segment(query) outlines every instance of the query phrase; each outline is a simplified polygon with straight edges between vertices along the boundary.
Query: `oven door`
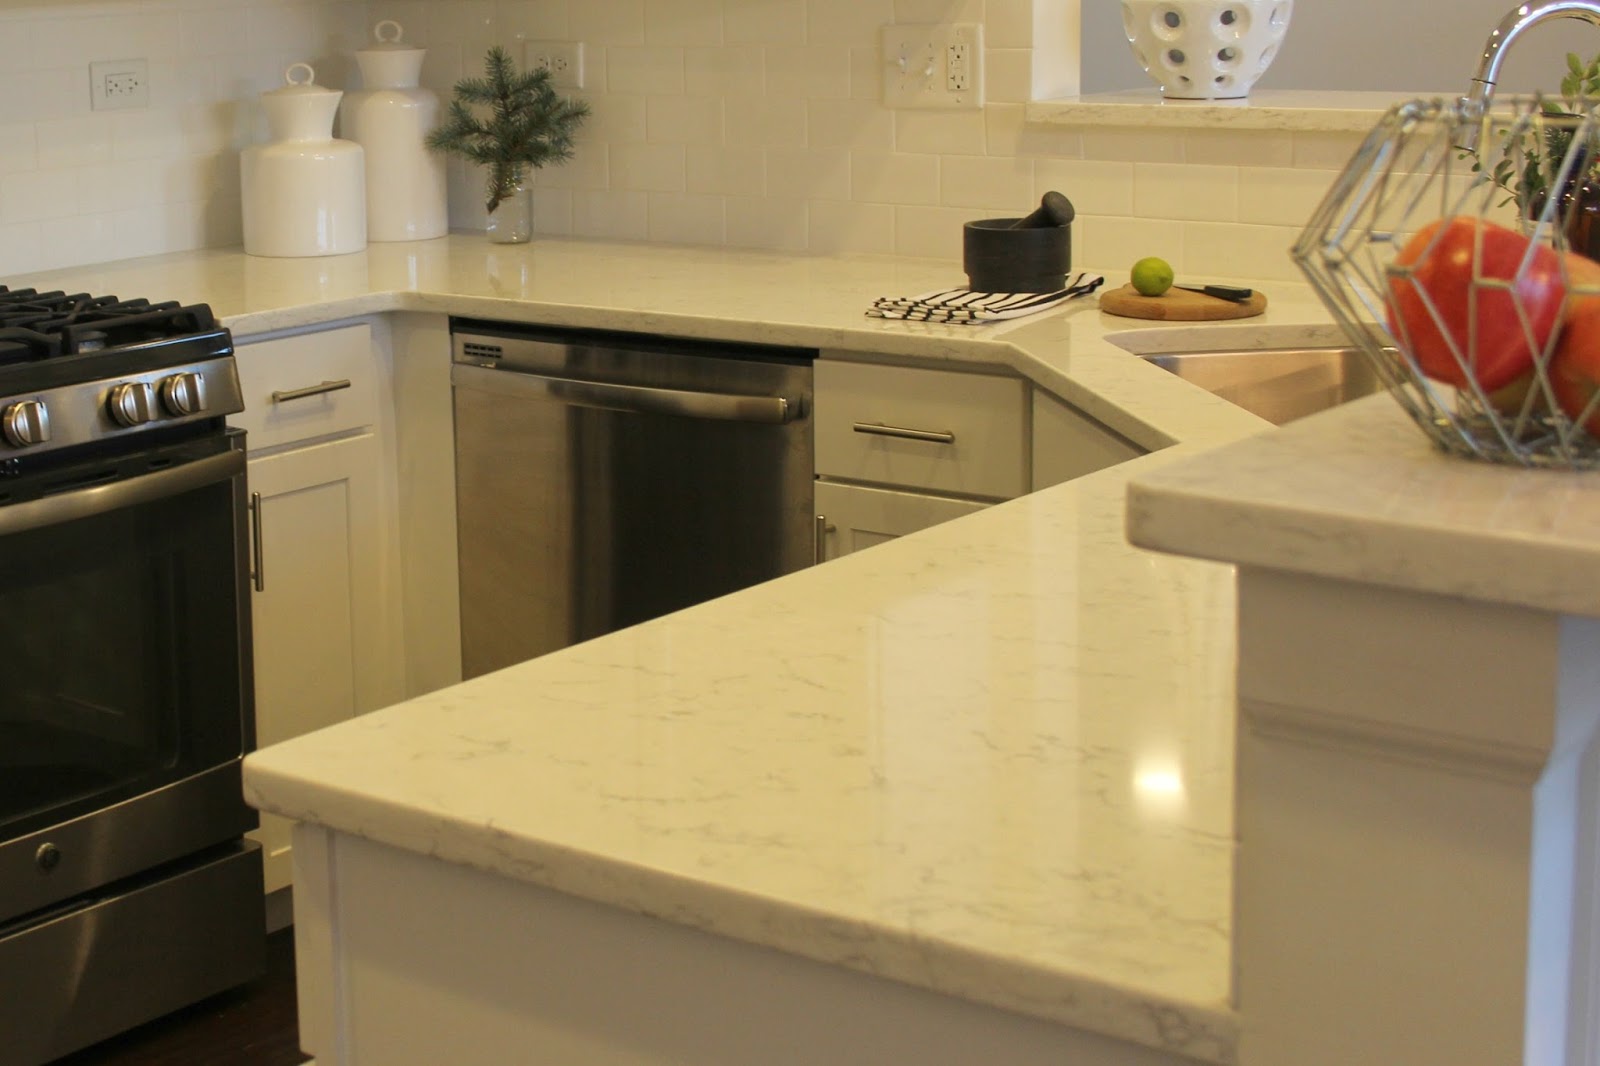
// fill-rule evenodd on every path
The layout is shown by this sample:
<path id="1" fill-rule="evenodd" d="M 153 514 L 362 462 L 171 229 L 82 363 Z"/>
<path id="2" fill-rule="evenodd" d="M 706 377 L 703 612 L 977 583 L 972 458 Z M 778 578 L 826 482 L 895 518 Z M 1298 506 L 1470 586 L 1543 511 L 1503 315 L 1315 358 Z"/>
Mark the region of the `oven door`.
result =
<path id="1" fill-rule="evenodd" d="M 47 485 L 24 486 L 0 507 L 0 915 L 0 925 L 235 836 L 255 825 L 255 815 L 242 801 L 238 764 L 253 742 L 246 573 L 245 468 L 241 434 L 212 436 L 57 473 Z"/>

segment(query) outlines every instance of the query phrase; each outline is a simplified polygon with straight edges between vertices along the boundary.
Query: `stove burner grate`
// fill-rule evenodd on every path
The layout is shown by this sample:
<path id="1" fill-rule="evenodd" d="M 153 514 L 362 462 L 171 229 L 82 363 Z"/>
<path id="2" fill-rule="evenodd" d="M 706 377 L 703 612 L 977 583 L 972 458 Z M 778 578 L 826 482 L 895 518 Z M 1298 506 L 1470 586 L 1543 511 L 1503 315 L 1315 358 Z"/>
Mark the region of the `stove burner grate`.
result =
<path id="1" fill-rule="evenodd" d="M 216 321 L 207 305 L 184 306 L 175 301 L 153 304 L 145 299 L 121 300 L 114 296 L 97 297 L 56 291 L 41 293 L 33 289 L 12 290 L 0 285 L 0 366 L 139 344 L 151 341 L 215 330 Z"/>

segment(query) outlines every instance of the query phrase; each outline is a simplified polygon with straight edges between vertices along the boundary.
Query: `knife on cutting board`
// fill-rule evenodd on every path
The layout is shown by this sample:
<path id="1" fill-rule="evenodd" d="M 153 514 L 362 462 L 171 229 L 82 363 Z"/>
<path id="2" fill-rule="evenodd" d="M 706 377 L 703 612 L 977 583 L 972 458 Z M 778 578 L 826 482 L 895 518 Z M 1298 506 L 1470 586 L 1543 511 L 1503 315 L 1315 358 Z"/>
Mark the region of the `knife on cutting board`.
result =
<path id="1" fill-rule="evenodd" d="M 1171 287 L 1199 293 L 1234 302 L 1241 302 L 1250 298 L 1254 292 L 1250 288 L 1213 284 L 1198 286 L 1176 284 Z"/>

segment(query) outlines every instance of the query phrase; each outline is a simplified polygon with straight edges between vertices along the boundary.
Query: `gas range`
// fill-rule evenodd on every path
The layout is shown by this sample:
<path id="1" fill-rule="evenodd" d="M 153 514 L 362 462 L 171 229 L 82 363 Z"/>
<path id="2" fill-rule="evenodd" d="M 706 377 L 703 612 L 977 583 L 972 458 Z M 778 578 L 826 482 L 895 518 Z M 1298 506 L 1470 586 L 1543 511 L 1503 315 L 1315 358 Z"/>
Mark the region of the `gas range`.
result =
<path id="1" fill-rule="evenodd" d="M 0 997 L 0 1064 L 36 1066 L 254 977 L 262 969 L 263 883 L 260 848 L 243 837 L 258 821 L 242 797 L 240 765 L 254 744 L 250 571 L 251 525 L 243 431 L 226 426 L 225 416 L 243 410 L 231 336 L 206 306 L 0 287 L 0 645 L 6 649 L 0 676 L 0 974 L 26 974 Z"/>
<path id="2" fill-rule="evenodd" d="M 170 435 L 175 428 L 213 422 L 243 409 L 229 331 L 219 326 L 209 306 L 21 289 L 0 288 L 0 474 L 14 475 L 28 466 L 25 458 L 99 445 L 116 450 L 128 443 Z"/>

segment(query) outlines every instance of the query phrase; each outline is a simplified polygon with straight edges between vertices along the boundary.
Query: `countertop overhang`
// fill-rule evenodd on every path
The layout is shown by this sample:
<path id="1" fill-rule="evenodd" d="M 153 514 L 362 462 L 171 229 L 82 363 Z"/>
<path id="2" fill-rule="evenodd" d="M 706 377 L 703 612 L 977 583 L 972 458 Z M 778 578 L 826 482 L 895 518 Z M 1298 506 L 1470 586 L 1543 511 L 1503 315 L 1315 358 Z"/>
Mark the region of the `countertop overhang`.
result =
<path id="1" fill-rule="evenodd" d="M 265 810 L 703 929 L 1219 1064 L 1235 1060 L 1238 1024 L 1230 1004 L 1233 570 L 1139 550 L 1125 542 L 1123 501 L 1129 477 L 1269 427 L 1128 352 L 1334 342 L 1338 335 L 1308 293 L 1283 292 L 1263 318 L 1235 324 L 1149 324 L 1111 318 L 1086 299 L 1035 318 L 979 328 L 868 319 L 870 300 L 960 284 L 954 264 L 894 259 L 789 257 L 755 252 L 550 240 L 511 248 L 460 235 L 321 260 L 272 260 L 213 250 L 60 271 L 24 282 L 208 303 L 240 338 L 383 312 L 424 312 L 817 347 L 827 355 L 867 353 L 921 365 L 987 365 L 1026 377 L 1154 453 L 879 547 L 253 753 L 244 770 L 249 800 Z"/>

